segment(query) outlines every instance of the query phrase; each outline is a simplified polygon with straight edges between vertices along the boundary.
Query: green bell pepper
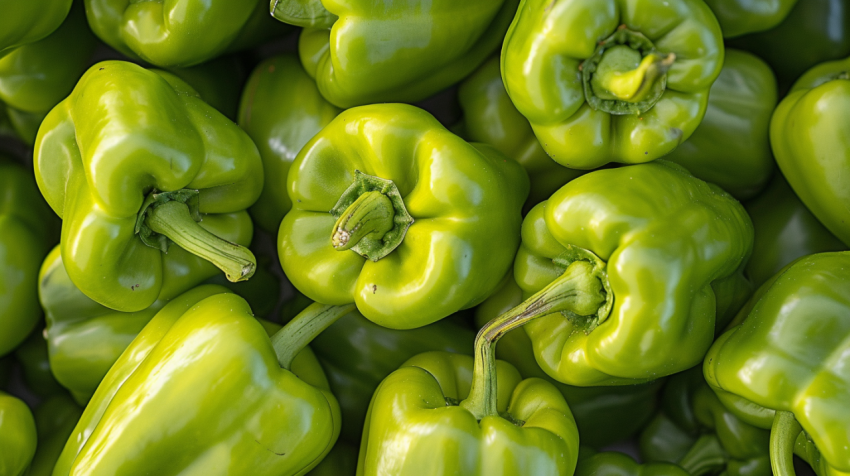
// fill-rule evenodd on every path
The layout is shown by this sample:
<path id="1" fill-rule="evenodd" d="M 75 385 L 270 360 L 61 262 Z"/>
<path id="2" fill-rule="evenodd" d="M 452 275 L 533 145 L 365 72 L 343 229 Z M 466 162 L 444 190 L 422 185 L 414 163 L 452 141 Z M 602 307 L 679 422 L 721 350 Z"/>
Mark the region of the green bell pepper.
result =
<path id="1" fill-rule="evenodd" d="M 246 85 L 240 102 L 238 123 L 254 141 L 258 148 L 263 162 L 265 183 L 260 197 L 250 210 L 252 218 L 266 231 L 276 233 L 284 216 L 292 206 L 286 188 L 280 185 L 285 183 L 292 163 L 304 145 L 334 118 L 340 111 L 322 97 L 313 79 L 308 76 L 295 55 L 285 54 L 265 60 L 255 68 Z"/>
<path id="2" fill-rule="evenodd" d="M 773 0 L 769 1 L 759 0 L 705 0 L 716 16 L 726 39 L 746 34 L 768 30 L 778 25 L 787 17 L 799 0 Z"/>
<path id="3" fill-rule="evenodd" d="M 137 335 L 167 302 L 204 281 L 216 281 L 206 279 L 210 274 L 200 273 L 193 267 L 175 266 L 167 270 L 165 284 L 157 301 L 149 307 L 141 311 L 127 313 L 113 310 L 98 304 L 83 294 L 71 281 L 63 265 L 59 247 L 55 247 L 45 260 L 39 275 L 39 296 L 47 322 L 46 336 L 52 372 L 61 385 L 69 390 L 77 402 L 83 404 L 89 400 L 108 371 Z M 264 267 L 260 267 L 254 277 L 249 282 L 228 283 L 228 287 L 234 292 L 246 298 L 257 316 L 267 316 L 274 308 L 280 284 Z"/>
<path id="4" fill-rule="evenodd" d="M 339 440 L 321 462 L 312 470 L 306 476 L 354 476 L 357 468 L 358 451 L 357 447 L 343 440 Z"/>
<path id="5" fill-rule="evenodd" d="M 766 186 L 774 170 L 774 162 L 770 147 L 769 132 L 770 120 L 777 103 L 777 89 L 776 80 L 769 66 L 763 61 L 751 54 L 738 50 L 727 49 L 723 69 L 711 89 L 705 117 L 691 137 L 668 155 L 664 159 L 683 165 L 698 178 L 718 185 L 740 201 L 753 197 Z"/>
<path id="6" fill-rule="evenodd" d="M 213 264 L 222 269 L 232 282 L 250 278 L 257 264 L 252 253 L 239 244 L 249 244 L 253 227 L 245 209 L 257 199 L 262 188 L 263 166 L 255 145 L 239 127 L 201 100 L 191 87 L 171 73 L 148 70 L 127 62 L 109 61 L 96 64 L 85 73 L 70 96 L 50 112 L 40 127 L 34 154 L 36 178 L 43 195 L 63 221 L 61 247 L 64 266 L 73 283 L 92 300 L 113 309 L 126 312 L 140 311 L 152 305 L 161 293 L 170 267 L 185 266 L 211 276 Z M 223 238 L 227 231 L 236 235 L 236 239 Z"/>
<path id="7" fill-rule="evenodd" d="M 692 475 L 721 474 L 732 476 L 771 476 L 769 452 L 769 432 L 745 423 L 726 409 L 705 381 L 702 372 L 703 367 L 699 366 L 669 378 L 662 396 L 662 410 L 642 432 L 639 440 L 642 459 L 647 461 L 676 463 Z"/>
<path id="8" fill-rule="evenodd" d="M 9 476 L 24 476 L 31 462 L 36 450 L 37 441 L 35 421 L 29 408 L 22 400 L 0 391 L 0 449 L 0 475 Z"/>
<path id="9" fill-rule="evenodd" d="M 850 252 L 812 254 L 786 267 L 762 286 L 736 318 L 735 325 L 718 338 L 706 356 L 704 370 L 706 380 L 726 407 L 744 421 L 761 428 L 771 429 L 770 452 L 773 474 L 777 476 L 794 475 L 792 458 L 795 447 L 813 466 L 819 476 L 850 474 L 850 414 L 847 403 L 850 399 L 850 379 L 847 362 L 850 355 L 850 277 Z"/>
<path id="10" fill-rule="evenodd" d="M 579 434 L 569 408 L 562 396 L 550 383 L 540 379 L 521 380 L 518 370 L 505 362 L 495 360 L 491 353 L 481 361 L 477 349 L 475 365 L 472 357 L 444 352 L 429 352 L 415 356 L 385 379 L 377 389 L 370 405 L 358 462 L 357 475 L 364 476 L 391 474 L 399 476 L 430 474 L 461 474 L 466 476 L 500 474 L 572 475 L 577 461 Z"/>
<path id="11" fill-rule="evenodd" d="M 331 389 L 338 398 L 342 416 L 342 437 L 354 444 L 360 440 L 367 411 L 372 396 L 382 380 L 413 356 L 428 351 L 441 351 L 471 354 L 475 334 L 471 331 L 445 319 L 423 327 L 409 330 L 393 330 L 376 325 L 356 312 L 352 312 L 332 325 L 312 342 L 311 346 L 327 375 Z"/>
<path id="12" fill-rule="evenodd" d="M 513 310 L 533 343 L 535 358 L 544 371 L 558 381 L 576 386 L 619 385 L 654 380 L 692 367 L 701 362 L 714 337 L 745 301 L 751 289 L 742 272 L 753 241 L 752 223 L 741 205 L 718 187 L 695 178 L 680 166 L 665 161 L 591 172 L 571 182 L 529 212 L 522 226 L 522 244 L 515 260 L 514 278 L 528 300 Z"/>
<path id="13" fill-rule="evenodd" d="M 578 427 L 582 445 L 598 448 L 627 439 L 639 431 L 655 413 L 657 408 L 657 394 L 662 385 L 662 381 L 635 385 L 612 387 L 577 387 L 560 383 L 548 376 L 535 361 L 532 344 L 524 330 L 518 329 L 506 333 L 501 339 L 497 348 L 497 357 L 515 366 L 523 378 L 539 378 L 549 381 L 560 391 L 569 405 Z M 494 318 L 522 303 L 522 291 L 511 276 L 498 291 L 476 308 L 475 321 L 479 328 Z"/>
<path id="14" fill-rule="evenodd" d="M 345 108 L 374 103 L 420 101 L 462 80 L 487 59 L 500 45 L 519 0 L 433 0 L 425 7 L 415 2 L 403 2 L 364 0 L 311 0 L 305 1 L 271 0 L 271 14 L 279 20 L 306 27 L 301 34 L 298 47 L 301 61 L 308 74 L 315 79 L 322 95 L 337 107 Z M 307 2 L 313 11 L 292 11 Z"/>
<path id="15" fill-rule="evenodd" d="M 213 2 L 198 0 L 177 0 L 166 2 L 153 2 L 129 0 L 85 0 L 86 11 L 92 30 L 101 40 L 131 59 L 140 59 L 160 67 L 186 67 L 200 64 L 223 54 L 254 46 L 272 37 L 286 32 L 289 29 L 269 17 L 264 0 L 226 0 Z"/>
<path id="16" fill-rule="evenodd" d="M 355 108 L 342 112 L 302 149 L 289 172 L 287 186 L 293 206 L 282 221 L 277 241 L 282 268 L 296 289 L 311 299 L 325 304 L 340 305 L 355 302 L 362 315 L 381 326 L 399 329 L 420 327 L 480 303 L 492 293 L 509 270 L 519 239 L 520 211 L 528 193 L 528 178 L 521 166 L 485 144 L 469 144 L 448 131 L 426 112 L 405 104 L 383 104 Z"/>
<path id="17" fill-rule="evenodd" d="M 639 163 L 651 161 L 668 153 L 690 137 L 701 121 L 706 109 L 710 87 L 720 73 L 724 54 L 722 34 L 716 18 L 702 0 L 613 0 L 579 1 L 523 0 L 505 39 L 501 59 L 501 70 L 507 92 L 515 106 L 529 121 L 540 143 L 552 159 L 568 168 L 593 169 L 610 162 Z"/>
<path id="18" fill-rule="evenodd" d="M 752 220 L 754 229 L 754 239 L 753 252 L 746 267 L 746 274 L 757 288 L 788 264 L 801 257 L 816 253 L 847 250 L 846 246 L 825 228 L 794 193 L 781 173 L 777 173 L 766 190 L 756 198 L 744 204 L 746 209 Z"/>
<path id="19" fill-rule="evenodd" d="M 37 290 L 38 269 L 49 248 L 55 241 L 58 230 L 58 222 L 38 192 L 32 173 L 0 155 L 0 231 L 0 269 L 4 270 L 0 278 L 0 357 L 7 354 L 24 341 L 41 319 L 41 310 L 38 303 Z"/>
<path id="20" fill-rule="evenodd" d="M 243 299 L 216 285 L 203 285 L 195 288 L 172 300 L 162 308 L 115 363 L 93 396 L 58 460 L 53 476 L 85 474 L 241 474 L 282 476 L 303 474 L 320 462 L 336 441 L 340 428 L 339 408 L 320 366 L 306 344 L 328 322 L 353 309 L 353 305 L 337 309 L 314 305 L 270 338 L 262 324 L 252 317 L 251 309 Z"/>
<path id="21" fill-rule="evenodd" d="M 66 394 L 54 395 L 40 403 L 35 411 L 35 421 L 38 437 L 38 444 L 27 476 L 51 476 L 55 465 L 64 446 L 84 411 Z"/>
<path id="22" fill-rule="evenodd" d="M 583 446 L 579 454 L 579 459 L 576 469 L 575 476 L 691 476 L 687 471 L 674 464 L 654 462 L 640 464 L 636 462 L 628 455 L 617 452 L 607 452 L 597 453 L 587 449 Z"/>
<path id="23" fill-rule="evenodd" d="M 21 139 L 29 145 L 33 145 L 40 122 L 52 108 L 69 94 L 77 81 L 89 65 L 91 57 L 97 45 L 97 41 L 89 29 L 82 3 L 78 2 L 70 12 L 62 25 L 46 38 L 20 47 L 0 58 L 0 100 L 10 109 L 8 113 Z"/>
<path id="24" fill-rule="evenodd" d="M 43 39 L 59 27 L 67 16 L 72 6 L 72 0 L 48 0 L 44 1 L 4 1 L 2 7 L 4 15 L 0 19 L 0 58 L 16 47 Z"/>
<path id="25" fill-rule="evenodd" d="M 48 347 L 43 326 L 36 327 L 34 332 L 15 351 L 15 356 L 21 367 L 24 380 L 28 389 L 40 396 L 49 396 L 64 392 L 63 386 L 59 384 L 52 372 L 49 359 Z"/>
<path id="26" fill-rule="evenodd" d="M 807 70 L 820 63 L 845 57 L 850 54 L 850 11 L 845 2 L 833 0 L 798 0 L 783 22 L 770 30 L 740 37 L 730 43 L 731 47 L 748 50 L 768 62 L 776 74 L 780 84 L 780 91 L 784 91 Z M 769 2 L 759 2 L 764 6 Z"/>
<path id="27" fill-rule="evenodd" d="M 826 228 L 850 247 L 850 184 L 846 179 L 846 173 L 850 166 L 850 150 L 847 146 L 845 125 L 850 118 L 850 68 L 850 58 L 843 60 L 821 64 L 805 73 L 796 83 L 776 109 L 771 122 L 770 137 L 777 163 L 796 194 Z"/>
<path id="28" fill-rule="evenodd" d="M 525 205 L 529 208 L 547 198 L 555 191 L 566 183 L 582 174 L 584 172 L 563 167 L 548 156 L 538 141 L 527 119 L 516 109 L 505 91 L 500 72 L 499 58 L 492 58 L 485 63 L 460 85 L 458 92 L 458 99 L 463 112 L 462 137 L 469 141 L 488 143 L 508 157 L 512 158 L 521 164 L 530 177 L 530 193 Z"/>

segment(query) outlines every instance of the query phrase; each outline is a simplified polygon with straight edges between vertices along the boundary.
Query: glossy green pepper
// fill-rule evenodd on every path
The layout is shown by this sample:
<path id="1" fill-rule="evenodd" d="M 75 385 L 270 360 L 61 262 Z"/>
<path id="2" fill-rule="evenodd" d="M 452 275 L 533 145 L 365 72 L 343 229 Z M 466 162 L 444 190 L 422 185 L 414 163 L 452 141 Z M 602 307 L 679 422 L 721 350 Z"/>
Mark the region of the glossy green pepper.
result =
<path id="1" fill-rule="evenodd" d="M 19 1 L 15 0 L 4 0 L 0 7 L 4 14 L 0 20 L 0 58 L 11 50 L 22 45 L 40 40 L 49 35 L 61 25 L 71 9 L 72 0 Z"/>
<path id="2" fill-rule="evenodd" d="M 752 220 L 754 229 L 754 239 L 753 252 L 746 267 L 746 274 L 756 287 L 760 286 L 788 264 L 801 257 L 816 253 L 847 250 L 846 246 L 825 228 L 794 193 L 781 173 L 777 173 L 766 190 L 756 198 L 744 204 L 746 209 Z"/>
<path id="3" fill-rule="evenodd" d="M 770 147 L 769 130 L 770 119 L 777 102 L 777 89 L 776 80 L 769 66 L 763 61 L 751 54 L 738 50 L 727 49 L 723 69 L 711 89 L 705 117 L 691 137 L 668 155 L 664 159 L 683 165 L 698 178 L 718 185 L 739 200 L 745 200 L 754 196 L 766 186 L 774 170 L 774 162 Z"/>
<path id="4" fill-rule="evenodd" d="M 0 450 L 0 474 L 7 476 L 24 476 L 36 450 L 37 440 L 35 423 L 32 413 L 25 403 L 19 399 L 4 392 L 0 391 Z"/>
<path id="5" fill-rule="evenodd" d="M 418 328 L 480 303 L 494 291 L 508 271 L 519 240 L 520 211 L 528 192 L 528 178 L 521 166 L 485 144 L 469 144 L 445 129 L 429 113 L 405 104 L 385 104 L 359 107 L 342 112 L 303 148 L 290 169 L 287 185 L 293 207 L 283 220 L 278 237 L 278 250 L 284 272 L 296 288 L 310 299 L 326 304 L 339 305 L 355 302 L 363 316 L 382 326 L 398 329 Z"/>
<path id="6" fill-rule="evenodd" d="M 48 347 L 43 326 L 37 327 L 27 340 L 15 350 L 15 356 L 21 367 L 24 380 L 28 389 L 41 396 L 49 396 L 64 392 L 63 386 L 59 384 L 52 372 L 49 359 Z"/>
<path id="7" fill-rule="evenodd" d="M 288 475 L 303 474 L 320 462 L 336 441 L 340 427 L 339 408 L 319 364 L 306 346 L 313 333 L 304 331 L 326 316 L 306 314 L 307 328 L 297 318 L 270 339 L 264 326 L 254 318 L 246 301 L 219 286 L 207 285 L 194 288 L 171 301 L 153 318 L 113 366 L 97 390 L 59 458 L 53 476 L 85 474 L 201 474 Z"/>
<path id="8" fill-rule="evenodd" d="M 822 62 L 841 58 L 850 54 L 850 10 L 844 0 L 798 0 L 783 22 L 774 28 L 764 32 L 743 36 L 731 42 L 730 46 L 750 51 L 768 62 L 776 74 L 780 84 L 780 90 L 784 91 L 808 69 Z M 761 2 L 764 6 L 769 2 Z"/>
<path id="9" fill-rule="evenodd" d="M 285 54 L 265 60 L 255 68 L 246 85 L 240 102 L 238 123 L 254 141 L 258 148 L 263 162 L 265 180 L 263 191 L 256 203 L 251 207 L 250 212 L 257 224 L 267 231 L 276 233 L 284 216 L 290 209 L 292 204 L 284 186 L 292 163 L 304 145 L 311 139 L 339 113 L 339 109 L 327 102 L 321 95 L 313 79 L 308 76 L 295 55 Z"/>
<path id="10" fill-rule="evenodd" d="M 339 440 L 321 462 L 312 470 L 306 476 L 354 476 L 356 471 L 358 455 L 358 448 L 350 443 L 343 440 Z"/>
<path id="11" fill-rule="evenodd" d="M 428 351 L 441 351 L 471 354 L 475 336 L 473 332 L 445 319 L 420 328 L 408 330 L 393 330 L 376 325 L 356 312 L 352 312 L 332 325 L 314 340 L 311 345 L 328 377 L 331 389 L 339 400 L 342 417 L 342 437 L 356 443 L 360 440 L 366 415 L 371 398 L 381 381 L 415 355 Z"/>
<path id="12" fill-rule="evenodd" d="M 662 396 L 662 410 L 642 432 L 639 441 L 643 461 L 659 461 L 679 464 L 691 475 L 722 474 L 730 476 L 771 476 L 769 453 L 769 432 L 745 423 L 726 409 L 705 381 L 702 372 L 702 365 L 669 378 Z"/>
<path id="13" fill-rule="evenodd" d="M 306 27 L 301 34 L 298 47 L 301 61 L 308 74 L 315 79 L 323 96 L 338 107 L 345 108 L 372 103 L 420 101 L 452 85 L 468 75 L 498 49 L 519 0 L 467 0 L 461 3 L 451 0 L 433 0 L 425 7 L 415 2 L 403 2 L 363 0 L 311 0 L 305 1 L 271 0 L 271 13 L 279 20 Z M 291 8 L 308 3 L 314 10 L 305 15 L 304 9 L 294 15 Z"/>
<path id="14" fill-rule="evenodd" d="M 723 32 L 724 37 L 729 38 L 740 36 L 745 34 L 769 30 L 782 22 L 799 0 L 705 0 L 716 16 Z"/>
<path id="15" fill-rule="evenodd" d="M 582 447 L 579 455 L 579 459 L 574 476 L 691 476 L 688 472 L 674 464 L 654 462 L 640 464 L 626 454 L 615 452 L 609 452 L 595 453 Z"/>
<path id="16" fill-rule="evenodd" d="M 795 448 L 812 465 L 819 476 L 850 474 L 850 414 L 847 403 L 850 399 L 850 375 L 847 371 L 850 354 L 850 252 L 812 254 L 786 267 L 762 286 L 736 318 L 735 325 L 718 338 L 706 356 L 704 367 L 705 378 L 727 408 L 743 420 L 758 427 L 771 430 L 770 449 L 773 474 L 777 476 L 794 475 L 792 459 Z"/>
<path id="17" fill-rule="evenodd" d="M 8 113 L 19 136 L 29 145 L 33 145 L 40 122 L 52 108 L 69 94 L 80 77 L 89 65 L 91 57 L 97 45 L 97 41 L 89 29 L 82 3 L 78 2 L 60 27 L 44 39 L 20 47 L 0 58 L 0 100 L 10 109 Z"/>
<path id="18" fill-rule="evenodd" d="M 140 311 L 126 313 L 113 310 L 98 304 L 86 296 L 71 282 L 62 263 L 59 247 L 55 247 L 45 260 L 39 275 L 39 298 L 44 309 L 47 323 L 46 335 L 52 372 L 61 385 L 68 389 L 77 401 L 82 404 L 89 400 L 110 368 L 142 329 L 167 302 L 204 281 L 208 274 L 198 273 L 195 268 L 175 266 L 167 270 L 167 278 L 159 297 L 150 307 Z M 227 283 L 231 290 L 246 298 L 257 316 L 267 316 L 274 308 L 280 284 L 262 266 L 249 282 Z"/>
<path id="19" fill-rule="evenodd" d="M 850 247 L 850 184 L 846 179 L 846 173 L 850 167 L 850 150 L 847 146 L 845 125 L 850 118 L 850 58 L 844 60 L 825 63 L 810 70 L 797 81 L 788 95 L 781 102 L 774 113 L 771 123 L 770 137 L 777 163 L 796 194 L 826 228 Z"/>
<path id="20" fill-rule="evenodd" d="M 578 454 L 579 435 L 569 408 L 562 396 L 550 383 L 540 379 L 522 380 L 518 371 L 509 364 L 489 358 L 489 365 L 477 360 L 473 368 L 473 357 L 442 352 L 428 352 L 414 357 L 385 379 L 376 391 L 370 406 L 358 463 L 357 476 L 392 474 L 399 476 L 430 474 L 461 474 L 466 476 L 500 474 L 532 474 L 541 476 L 573 474 Z M 477 396 L 475 380 L 484 368 L 490 374 L 492 389 Z M 478 406 L 487 401 L 484 411 Z"/>
<path id="21" fill-rule="evenodd" d="M 268 16 L 265 2 L 261 0 L 227 0 L 211 2 L 198 0 L 178 0 L 166 2 L 140 2 L 132 0 L 85 0 L 86 10 L 91 28 L 101 40 L 128 57 L 141 59 L 153 65 L 164 67 L 187 67 L 202 63 L 228 52 L 235 51 L 256 45 L 288 30 Z"/>
<path id="22" fill-rule="evenodd" d="M 576 386 L 619 385 L 654 380 L 689 368 L 699 363 L 712 343 L 716 331 L 722 329 L 750 294 L 750 286 L 741 273 L 752 248 L 753 227 L 743 207 L 725 192 L 692 176 L 682 167 L 664 161 L 591 172 L 565 185 L 548 200 L 531 209 L 522 226 L 522 244 L 515 260 L 514 278 L 528 300 L 513 310 L 533 343 L 535 358 L 543 370 L 558 381 Z"/>
<path id="23" fill-rule="evenodd" d="M 41 402 L 35 410 L 35 421 L 38 437 L 38 445 L 27 476 L 51 476 L 55 465 L 64 446 L 80 418 L 84 410 L 75 403 L 71 397 L 66 394 L 57 394 Z"/>
<path id="24" fill-rule="evenodd" d="M 524 330 L 518 329 L 507 333 L 500 339 L 497 349 L 497 357 L 515 366 L 523 378 L 542 378 L 553 384 L 562 394 L 568 403 L 579 430 L 582 445 L 598 448 L 627 439 L 641 429 L 655 413 L 657 406 L 656 397 L 663 381 L 635 385 L 612 387 L 577 387 L 563 384 L 549 377 L 540 367 L 535 360 L 531 341 Z M 511 275 L 504 285 L 489 298 L 476 308 L 475 315 L 476 324 L 481 327 L 494 318 L 522 303 L 522 292 Z"/>
<path id="25" fill-rule="evenodd" d="M 716 19 L 704 2 L 699 0 L 613 0 L 579 1 L 523 0 L 505 39 L 501 59 L 501 70 L 507 92 L 515 106 L 530 122 L 543 148 L 558 163 L 574 169 L 594 169 L 609 162 L 638 163 L 651 161 L 668 153 L 690 137 L 701 121 L 706 109 L 710 87 L 720 73 L 724 54 L 722 35 Z"/>
<path id="26" fill-rule="evenodd" d="M 212 276 L 212 265 L 220 267 L 232 282 L 250 278 L 257 264 L 251 251 L 223 237 L 226 229 L 250 242 L 253 227 L 245 209 L 257 199 L 262 188 L 263 172 L 259 153 L 250 138 L 240 128 L 203 101 L 191 87 L 171 73 L 148 70 L 127 62 L 107 61 L 96 64 L 85 73 L 70 96 L 49 113 L 39 130 L 34 155 L 36 178 L 43 195 L 63 221 L 61 247 L 64 266 L 74 284 L 94 301 L 113 309 L 126 312 L 140 311 L 152 305 L 161 293 L 169 266 L 187 266 Z"/>
<path id="27" fill-rule="evenodd" d="M 508 157 L 512 158 L 521 164 L 530 177 L 530 192 L 525 206 L 530 207 L 549 197 L 553 192 L 584 172 L 563 167 L 548 156 L 539 143 L 527 119 L 516 109 L 505 91 L 500 72 L 500 64 L 498 58 L 492 58 L 485 63 L 460 85 L 458 99 L 464 115 L 461 136 L 470 141 L 488 143 Z"/>
<path id="28" fill-rule="evenodd" d="M 0 281 L 0 357 L 7 354 L 25 340 L 41 318 L 41 310 L 38 303 L 37 289 L 38 269 L 49 248 L 55 241 L 58 229 L 56 219 L 39 194 L 31 172 L 0 155 L 0 231 L 0 267 L 3 271 Z"/>

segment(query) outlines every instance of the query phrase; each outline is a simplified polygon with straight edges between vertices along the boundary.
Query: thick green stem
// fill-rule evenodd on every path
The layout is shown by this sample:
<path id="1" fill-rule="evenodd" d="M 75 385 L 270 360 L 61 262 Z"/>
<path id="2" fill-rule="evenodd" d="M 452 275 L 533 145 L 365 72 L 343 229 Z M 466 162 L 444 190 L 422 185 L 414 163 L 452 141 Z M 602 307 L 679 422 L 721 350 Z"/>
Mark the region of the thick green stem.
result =
<path id="1" fill-rule="evenodd" d="M 728 456 L 722 447 L 716 435 L 703 435 L 693 444 L 684 457 L 677 463 L 692 476 L 701 476 L 707 474 L 718 474 L 727 464 Z"/>
<path id="2" fill-rule="evenodd" d="M 594 265 L 586 261 L 574 261 L 562 275 L 542 290 L 511 310 L 495 318 L 483 327 L 476 336 L 472 386 L 469 397 L 460 404 L 479 419 L 489 415 L 497 415 L 496 397 L 497 393 L 495 347 L 499 339 L 507 333 L 524 325 L 537 318 L 557 312 L 568 311 L 580 316 L 589 316 L 595 314 L 606 301 L 606 295 L 602 282 L 594 273 Z"/>
<path id="3" fill-rule="evenodd" d="M 375 240 L 380 240 L 382 236 L 392 229 L 394 225 L 394 212 L 393 205 L 388 197 L 377 191 L 370 191 L 362 194 L 349 206 L 337 220 L 333 228 L 331 238 L 332 244 L 337 251 L 342 251 L 350 249 L 356 245 L 365 237 L 369 237 Z"/>
<path id="4" fill-rule="evenodd" d="M 671 53 L 665 56 L 654 53 L 649 54 L 641 59 L 640 53 L 624 45 L 618 45 L 605 52 L 592 79 L 593 92 L 602 99 L 613 99 L 635 103 L 643 102 L 656 89 L 656 82 L 661 80 L 675 60 L 675 54 Z"/>
<path id="5" fill-rule="evenodd" d="M 252 252 L 246 248 L 222 239 L 203 228 L 192 217 L 188 206 L 178 201 L 169 201 L 148 209 L 144 222 L 151 231 L 165 236 L 185 250 L 210 262 L 223 271 L 230 282 L 237 282 L 247 280 L 254 274 L 256 267 L 256 260 Z"/>
<path id="6" fill-rule="evenodd" d="M 770 434 L 770 457 L 772 470 L 774 476 L 795 476 L 795 472 L 793 462 L 794 450 L 797 439 L 802 430 L 793 413 L 785 411 L 776 411 Z"/>
<path id="7" fill-rule="evenodd" d="M 354 304 L 340 305 L 326 305 L 318 303 L 313 303 L 297 315 L 281 329 L 272 336 L 271 340 L 279 362 L 282 368 L 289 370 L 293 360 L 303 349 L 323 331 L 343 316 L 356 309 Z"/>

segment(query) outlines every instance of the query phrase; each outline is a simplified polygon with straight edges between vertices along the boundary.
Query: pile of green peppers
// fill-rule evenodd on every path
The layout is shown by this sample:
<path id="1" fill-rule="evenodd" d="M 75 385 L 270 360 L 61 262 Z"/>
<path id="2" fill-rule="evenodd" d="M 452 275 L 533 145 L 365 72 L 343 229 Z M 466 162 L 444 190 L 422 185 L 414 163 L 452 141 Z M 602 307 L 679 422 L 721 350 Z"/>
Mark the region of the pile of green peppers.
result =
<path id="1" fill-rule="evenodd" d="M 133 476 L 138 475 L 309 476 L 850 476 L 850 4 L 834 0 L 0 0 L 0 476 Z"/>

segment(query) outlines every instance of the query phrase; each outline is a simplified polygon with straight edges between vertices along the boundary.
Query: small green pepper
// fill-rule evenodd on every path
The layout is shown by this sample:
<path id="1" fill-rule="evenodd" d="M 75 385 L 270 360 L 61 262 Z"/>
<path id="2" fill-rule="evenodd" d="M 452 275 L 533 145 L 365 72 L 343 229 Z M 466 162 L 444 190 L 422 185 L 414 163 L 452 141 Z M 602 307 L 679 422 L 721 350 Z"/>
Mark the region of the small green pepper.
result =
<path id="1" fill-rule="evenodd" d="M 530 122 L 542 146 L 556 162 L 574 169 L 595 169 L 609 162 L 638 163 L 651 161 L 668 153 L 690 137 L 701 121 L 706 109 L 710 87 L 720 73 L 724 55 L 722 34 L 716 19 L 703 0 L 611 0 L 577 1 L 523 0 L 505 39 L 501 59 L 501 70 L 507 92 L 515 106 Z"/>
<path id="2" fill-rule="evenodd" d="M 28 389 L 40 396 L 49 396 L 64 392 L 63 386 L 59 384 L 52 372 L 50 364 L 48 348 L 43 324 L 36 328 L 32 334 L 15 351 L 15 356 L 21 367 L 24 380 Z"/>
<path id="3" fill-rule="evenodd" d="M 34 155 L 36 178 L 43 195 L 63 221 L 61 246 L 63 263 L 70 278 L 81 291 L 99 304 L 124 312 L 140 311 L 152 305 L 161 293 L 170 266 L 186 266 L 207 272 L 214 265 L 222 269 L 231 281 L 248 280 L 257 266 L 253 253 L 237 243 L 250 243 L 253 227 L 246 210 L 259 197 L 263 181 L 262 163 L 254 143 L 238 126 L 200 99 L 195 90 L 171 73 L 148 70 L 127 62 L 107 61 L 96 64 L 83 75 L 71 95 L 50 112 L 39 129 Z M 234 240 L 222 239 L 225 229 L 239 237 Z"/>
<path id="4" fill-rule="evenodd" d="M 34 415 L 38 438 L 38 445 L 27 476 L 51 476 L 55 465 L 68 438 L 82 415 L 83 409 L 79 406 L 66 394 L 57 394 L 41 402 L 35 410 Z"/>
<path id="5" fill-rule="evenodd" d="M 737 37 L 745 34 L 769 30 L 782 22 L 789 14 L 798 1 L 807 1 L 805 0 L 773 0 L 769 1 L 759 0 L 705 0 L 708 5 L 717 17 L 725 38 Z"/>
<path id="6" fill-rule="evenodd" d="M 72 6 L 72 0 L 48 0 L 44 1 L 23 1 L 7 2 L 3 4 L 3 15 L 0 19 L 0 58 L 14 48 L 43 39 L 59 27 L 67 16 Z"/>
<path id="7" fill-rule="evenodd" d="M 825 63 L 812 68 L 799 79 L 774 112 L 770 130 L 771 144 L 779 167 L 796 194 L 815 216 L 838 238 L 850 247 L 850 185 L 845 174 L 850 168 L 850 150 L 847 146 L 846 125 L 850 118 L 850 57 L 844 60 Z"/>
<path id="8" fill-rule="evenodd" d="M 270 0 L 272 15 L 282 21 L 305 27 L 301 34 L 298 45 L 301 61 L 308 74 L 315 79 L 323 96 L 334 105 L 344 108 L 374 103 L 420 101 L 456 83 L 468 75 L 499 48 L 519 0 L 430 0 L 426 7 L 416 2 L 360 0 Z"/>
<path id="9" fill-rule="evenodd" d="M 0 391 L 0 450 L 0 475 L 9 476 L 25 476 L 36 450 L 37 440 L 35 421 L 29 408 L 22 400 Z"/>
<path id="10" fill-rule="evenodd" d="M 307 75 L 296 56 L 287 54 L 267 59 L 256 67 L 245 86 L 239 108 L 238 123 L 256 143 L 262 159 L 264 168 L 264 185 L 262 194 L 250 210 L 252 218 L 266 231 L 276 233 L 284 216 L 291 208 L 291 202 L 284 186 L 292 163 L 304 145 L 334 118 L 341 111 L 326 101 L 321 95 L 314 80 Z"/>
<path id="11" fill-rule="evenodd" d="M 626 454 L 615 452 L 608 452 L 596 453 L 582 447 L 576 469 L 575 476 L 693 476 L 682 468 L 674 464 L 654 462 L 639 464 Z"/>
<path id="12" fill-rule="evenodd" d="M 793 456 L 795 451 L 812 465 L 819 476 L 836 476 L 850 474 L 850 376 L 848 364 L 850 353 L 850 252 L 812 254 L 790 264 L 762 286 L 736 317 L 732 327 L 719 337 L 706 356 L 703 370 L 706 380 L 726 407 L 745 422 L 770 431 L 770 456 L 774 476 L 794 475 Z"/>

